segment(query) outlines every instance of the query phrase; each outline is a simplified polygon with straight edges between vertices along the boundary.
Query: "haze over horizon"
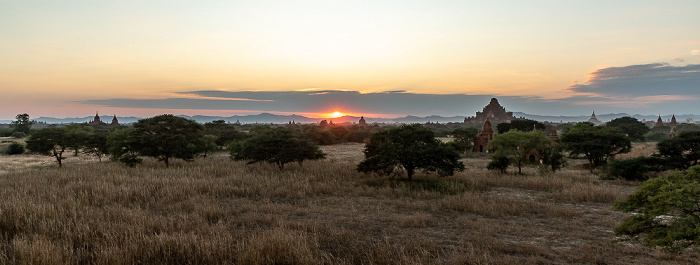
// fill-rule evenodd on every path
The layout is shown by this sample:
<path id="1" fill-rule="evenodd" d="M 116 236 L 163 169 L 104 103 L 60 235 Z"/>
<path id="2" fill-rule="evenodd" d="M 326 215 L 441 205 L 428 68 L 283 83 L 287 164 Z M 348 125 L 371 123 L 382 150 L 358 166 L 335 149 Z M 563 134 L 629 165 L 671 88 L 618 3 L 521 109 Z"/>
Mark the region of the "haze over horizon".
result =
<path id="1" fill-rule="evenodd" d="M 537 115 L 588 115 L 592 112 L 652 115 L 700 114 L 700 1 L 493 1 L 474 3 L 466 1 L 381 0 L 339 1 L 306 0 L 302 1 L 265 0 L 259 1 L 71 1 L 9 0 L 0 11 L 0 91 L 0 120 L 12 120 L 17 113 L 28 113 L 33 117 L 85 117 L 98 111 L 103 115 L 148 117 L 160 114 L 228 116 L 262 113 L 295 114 L 311 117 L 331 117 L 336 112 L 353 116 L 396 117 L 410 115 L 472 116 L 495 96 L 507 110 Z"/>

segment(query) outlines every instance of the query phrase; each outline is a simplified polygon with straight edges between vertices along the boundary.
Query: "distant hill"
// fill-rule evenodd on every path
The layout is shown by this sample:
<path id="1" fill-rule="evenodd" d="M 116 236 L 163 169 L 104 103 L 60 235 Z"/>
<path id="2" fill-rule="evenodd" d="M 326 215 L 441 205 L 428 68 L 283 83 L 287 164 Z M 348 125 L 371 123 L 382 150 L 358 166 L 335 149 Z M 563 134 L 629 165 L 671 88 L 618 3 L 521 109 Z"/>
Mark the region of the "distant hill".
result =
<path id="1" fill-rule="evenodd" d="M 334 123 L 357 123 L 361 117 L 351 116 L 346 116 L 331 119 L 327 118 L 313 118 L 297 115 L 280 115 L 268 113 L 261 113 L 254 115 L 238 115 L 226 117 L 218 116 L 207 116 L 197 115 L 193 116 L 179 115 L 178 116 L 194 120 L 201 123 L 210 122 L 216 120 L 223 120 L 230 123 L 239 122 L 243 124 L 253 124 L 257 123 L 266 124 L 282 124 L 291 122 L 300 123 L 317 123 L 323 120 L 328 120 Z M 364 117 L 368 123 L 426 123 L 428 122 L 439 123 L 462 122 L 466 116 L 455 116 L 447 117 L 432 115 L 427 117 L 412 116 L 408 116 L 397 118 L 380 118 Z M 535 115 L 519 112 L 513 112 L 514 116 L 540 121 L 559 122 L 576 122 L 587 121 L 591 115 L 569 116 L 557 116 Z M 54 124 L 85 123 L 93 119 L 94 115 L 84 117 L 62 118 L 40 117 L 32 120 Z M 641 121 L 656 121 L 659 116 L 649 115 L 631 115 L 624 113 L 617 113 L 613 114 L 595 114 L 600 121 L 606 122 L 619 117 L 630 116 L 636 118 Z M 700 116 L 692 114 L 675 115 L 678 122 L 686 122 L 689 118 L 691 121 L 700 120 Z M 127 124 L 135 122 L 143 118 L 135 117 L 121 117 L 117 116 L 120 124 Z M 664 115 L 660 117 L 666 122 L 670 121 L 672 115 Z M 9 124 L 13 120 L 0 120 L 0 124 Z M 111 121 L 111 116 L 106 116 L 102 118 Z"/>

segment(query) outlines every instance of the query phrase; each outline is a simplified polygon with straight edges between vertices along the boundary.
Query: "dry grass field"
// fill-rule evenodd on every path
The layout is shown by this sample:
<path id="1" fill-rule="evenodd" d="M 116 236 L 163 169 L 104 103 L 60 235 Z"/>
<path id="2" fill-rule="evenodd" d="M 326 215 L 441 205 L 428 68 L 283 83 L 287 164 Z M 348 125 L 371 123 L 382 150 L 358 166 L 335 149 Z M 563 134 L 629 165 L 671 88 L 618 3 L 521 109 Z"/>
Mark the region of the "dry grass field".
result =
<path id="1" fill-rule="evenodd" d="M 665 264 L 697 263 L 698 255 L 690 251 L 675 256 L 618 239 L 611 231 L 626 215 L 612 209 L 611 204 L 634 191 L 640 183 L 602 180 L 587 171 L 570 167 L 554 174 L 539 175 L 537 168 L 527 169 L 525 175 L 499 174 L 485 170 L 486 158 L 466 158 L 467 170 L 447 179 L 421 173 L 411 182 L 356 173 L 355 164 L 362 159 L 362 144 L 348 144 L 324 147 L 329 159 L 286 166 L 282 172 L 275 165 L 235 163 L 224 156 L 200 159 L 190 163 L 177 161 L 169 168 L 151 159 L 134 169 L 111 162 L 87 162 L 72 157 L 61 170 L 54 165 L 5 168 L 0 174 L 0 263 L 5 264 Z M 4 164 L 8 156 L 0 156 Z"/>

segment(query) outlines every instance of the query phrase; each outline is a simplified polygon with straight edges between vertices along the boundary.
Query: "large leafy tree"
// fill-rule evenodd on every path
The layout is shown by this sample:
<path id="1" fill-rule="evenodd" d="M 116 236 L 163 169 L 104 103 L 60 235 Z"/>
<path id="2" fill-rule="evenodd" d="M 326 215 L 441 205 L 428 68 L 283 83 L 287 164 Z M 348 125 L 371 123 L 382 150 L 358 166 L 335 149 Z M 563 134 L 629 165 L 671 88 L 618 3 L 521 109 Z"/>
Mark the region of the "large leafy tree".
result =
<path id="1" fill-rule="evenodd" d="M 171 158 L 178 158 L 187 161 L 194 159 L 199 150 L 198 146 L 201 142 L 203 134 L 203 126 L 195 121 L 168 114 L 166 114 L 140 120 L 134 124 L 130 137 L 137 144 L 131 147 L 141 155 L 153 157 L 164 162 L 167 168 Z"/>
<path id="2" fill-rule="evenodd" d="M 26 113 L 22 113 L 24 114 L 17 114 L 16 116 L 16 120 L 12 122 L 10 126 L 12 127 L 14 132 L 23 133 L 21 134 L 28 135 L 30 132 L 31 127 L 37 122 L 30 120 L 30 116 Z"/>
<path id="3" fill-rule="evenodd" d="M 630 140 L 623 132 L 616 128 L 603 126 L 596 126 L 587 122 L 582 122 L 572 127 L 568 130 L 560 137 L 559 141 L 563 146 L 565 150 L 568 150 L 570 155 L 575 157 L 581 155 L 585 157 L 591 165 L 591 169 L 596 166 L 606 163 L 608 159 L 613 158 L 617 155 L 623 153 L 628 153 L 631 149 L 631 144 Z"/>
<path id="4" fill-rule="evenodd" d="M 623 211 L 636 213 L 615 229 L 616 234 L 628 235 L 635 239 L 641 240 L 647 246 L 660 246 L 670 250 L 678 250 L 690 246 L 697 246 L 700 242 L 700 166 L 695 166 L 690 168 L 684 173 L 677 171 L 665 176 L 648 180 L 638 190 L 623 201 L 616 203 L 616 208 Z"/>
<path id="5" fill-rule="evenodd" d="M 644 135 L 650 131 L 650 128 L 640 121 L 635 118 L 629 117 L 622 117 L 611 120 L 605 125 L 609 127 L 614 127 L 619 129 L 629 137 L 631 141 L 638 142 L 644 141 L 645 137 Z"/>
<path id="6" fill-rule="evenodd" d="M 376 133 L 372 135 L 364 150 L 365 159 L 358 164 L 357 169 L 359 172 L 370 173 L 377 173 L 383 175 L 388 175 L 394 172 L 397 168 L 401 168 L 405 170 L 409 180 L 411 180 L 416 171 L 420 169 L 428 171 L 437 171 L 440 176 L 448 176 L 453 175 L 455 170 L 460 171 L 464 170 L 464 164 L 459 161 L 459 153 L 449 146 L 437 140 L 431 130 L 417 124 L 415 125 L 403 125 L 400 127 Z"/>
<path id="7" fill-rule="evenodd" d="M 59 166 L 62 167 L 62 162 L 64 159 L 63 154 L 70 145 L 70 139 L 68 139 L 66 131 L 64 128 L 44 128 L 33 133 L 26 142 L 26 148 L 33 152 L 41 153 L 55 157 Z"/>
<path id="8" fill-rule="evenodd" d="M 492 158 L 502 160 L 502 157 L 507 157 L 512 163 L 518 167 L 518 173 L 522 173 L 522 167 L 525 162 L 528 161 L 528 155 L 532 152 L 538 152 L 539 155 L 546 147 L 551 144 L 551 140 L 539 132 L 525 132 L 514 129 L 502 134 L 498 135 L 488 143 L 489 148 L 495 148 L 497 151 L 492 154 Z"/>
<path id="9" fill-rule="evenodd" d="M 248 163 L 267 162 L 275 164 L 281 169 L 288 163 L 295 162 L 302 163 L 306 160 L 313 160 L 325 158 L 325 154 L 308 138 L 297 131 L 282 127 L 276 128 L 258 128 L 252 132 L 253 136 L 242 142 L 233 142 L 230 146 L 230 157 L 235 160 L 248 160 Z"/>

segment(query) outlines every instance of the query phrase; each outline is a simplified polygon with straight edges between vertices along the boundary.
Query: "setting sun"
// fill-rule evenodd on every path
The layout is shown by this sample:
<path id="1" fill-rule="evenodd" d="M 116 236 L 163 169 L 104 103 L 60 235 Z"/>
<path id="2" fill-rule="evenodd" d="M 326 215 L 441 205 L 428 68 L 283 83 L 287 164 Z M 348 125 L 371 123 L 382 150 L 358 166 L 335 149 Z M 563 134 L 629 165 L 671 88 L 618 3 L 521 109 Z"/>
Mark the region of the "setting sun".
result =
<path id="1" fill-rule="evenodd" d="M 330 118 L 337 118 L 347 115 L 338 111 L 336 111 L 327 115 Z"/>

